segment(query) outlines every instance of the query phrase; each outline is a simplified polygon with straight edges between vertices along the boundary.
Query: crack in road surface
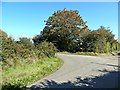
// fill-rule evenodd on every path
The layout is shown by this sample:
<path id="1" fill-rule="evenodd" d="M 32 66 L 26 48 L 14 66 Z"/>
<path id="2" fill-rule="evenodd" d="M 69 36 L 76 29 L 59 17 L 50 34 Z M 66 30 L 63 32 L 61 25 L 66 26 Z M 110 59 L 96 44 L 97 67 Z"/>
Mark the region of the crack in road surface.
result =
<path id="1" fill-rule="evenodd" d="M 74 87 L 79 88 L 86 87 L 103 88 L 110 88 L 117 87 L 118 85 L 117 78 L 118 80 L 118 56 L 93 56 L 75 55 L 70 55 L 57 53 L 56 56 L 62 59 L 64 62 L 63 66 L 58 70 L 52 74 L 26 87 L 29 89 L 33 90 L 36 90 L 38 88 L 70 88 Z M 87 81 L 87 82 L 83 82 L 83 80 L 86 81 L 87 80 Z M 110 73 L 109 75 L 104 75 L 107 74 Z M 96 80 L 99 78 L 101 80 Z M 88 81 L 87 78 L 88 79 L 89 78 L 89 80 Z M 93 77 L 93 82 L 92 80 Z M 91 84 L 90 81 L 91 79 Z M 89 84 L 87 83 L 89 82 Z M 104 84 L 106 85 L 103 85 Z"/>

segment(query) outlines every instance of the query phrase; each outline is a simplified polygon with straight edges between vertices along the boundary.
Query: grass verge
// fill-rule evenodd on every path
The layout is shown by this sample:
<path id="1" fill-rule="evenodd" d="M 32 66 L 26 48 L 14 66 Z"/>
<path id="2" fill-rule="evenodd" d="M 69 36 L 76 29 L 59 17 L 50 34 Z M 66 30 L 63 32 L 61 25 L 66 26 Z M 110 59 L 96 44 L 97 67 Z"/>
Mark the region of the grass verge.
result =
<path id="1" fill-rule="evenodd" d="M 17 65 L 16 67 L 12 67 L 8 69 L 2 71 L 2 90 L 16 90 L 26 87 L 26 86 L 31 84 L 44 77 L 50 74 L 55 71 L 62 66 L 63 62 L 63 61 L 58 58 L 54 57 L 50 58 L 46 58 L 35 62 L 31 64 L 25 64 Z"/>
<path id="2" fill-rule="evenodd" d="M 61 52 L 59 53 L 68 54 L 80 55 L 84 55 L 97 56 L 111 56 L 113 54 L 111 53 L 100 53 L 88 52 L 79 52 L 73 53 L 65 51 L 63 52 Z"/>

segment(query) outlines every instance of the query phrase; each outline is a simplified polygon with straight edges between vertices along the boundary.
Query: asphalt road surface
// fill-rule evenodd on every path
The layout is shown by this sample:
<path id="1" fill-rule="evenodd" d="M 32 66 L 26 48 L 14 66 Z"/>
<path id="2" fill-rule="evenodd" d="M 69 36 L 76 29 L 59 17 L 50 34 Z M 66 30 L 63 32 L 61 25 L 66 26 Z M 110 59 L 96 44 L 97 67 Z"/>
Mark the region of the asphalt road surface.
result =
<path id="1" fill-rule="evenodd" d="M 40 88 L 114 88 L 118 87 L 118 66 L 118 56 L 94 56 L 76 55 L 70 55 L 57 53 L 56 55 L 64 61 L 64 63 L 62 67 L 58 70 L 52 74 L 26 87 L 29 89 L 36 90 Z"/>

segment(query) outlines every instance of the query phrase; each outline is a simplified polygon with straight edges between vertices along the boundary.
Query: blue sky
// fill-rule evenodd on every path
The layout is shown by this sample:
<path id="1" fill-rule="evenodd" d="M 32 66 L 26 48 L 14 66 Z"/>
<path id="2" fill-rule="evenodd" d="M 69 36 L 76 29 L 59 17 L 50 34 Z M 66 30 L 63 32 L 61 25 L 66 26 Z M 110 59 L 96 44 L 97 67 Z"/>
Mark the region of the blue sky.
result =
<path id="1" fill-rule="evenodd" d="M 90 29 L 94 30 L 98 29 L 101 25 L 106 27 L 110 27 L 111 30 L 115 36 L 116 40 L 118 37 L 118 3 L 116 2 L 78 2 L 75 3 L 71 2 L 33 2 L 3 2 L 2 5 L 2 29 L 6 32 L 11 36 L 16 39 L 20 37 L 27 37 L 31 38 L 40 33 L 40 31 L 42 31 L 45 25 L 44 20 L 47 20 L 49 16 L 50 16 L 57 10 L 62 10 L 65 8 L 69 10 L 79 10 L 79 13 L 86 22 L 87 20 L 87 24 Z"/>

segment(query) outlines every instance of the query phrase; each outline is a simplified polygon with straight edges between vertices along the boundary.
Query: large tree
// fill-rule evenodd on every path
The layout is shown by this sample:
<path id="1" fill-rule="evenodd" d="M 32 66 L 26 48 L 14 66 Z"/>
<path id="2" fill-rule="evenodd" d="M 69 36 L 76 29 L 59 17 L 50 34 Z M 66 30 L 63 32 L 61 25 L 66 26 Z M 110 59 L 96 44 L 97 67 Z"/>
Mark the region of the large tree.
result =
<path id="1" fill-rule="evenodd" d="M 81 41 L 82 41 L 80 37 L 81 37 L 82 33 L 84 33 L 88 31 L 86 23 L 79 14 L 79 11 L 77 10 L 69 10 L 64 9 L 64 10 L 60 11 L 62 10 L 55 11 L 52 16 L 49 17 L 48 20 L 45 21 L 46 23 L 44 28 L 40 35 L 35 36 L 33 39 L 34 43 L 37 44 L 45 40 L 51 42 L 53 42 L 57 47 L 58 48 L 61 50 L 73 51 L 74 49 L 74 52 L 77 46 L 78 48 Z"/>
<path id="2" fill-rule="evenodd" d="M 88 35 L 87 33 L 87 37 L 86 35 L 83 41 L 84 41 L 83 45 L 84 44 L 83 46 L 87 47 L 88 51 L 92 51 L 102 53 L 110 52 L 110 48 L 111 49 L 113 45 L 112 45 L 115 41 L 114 36 L 110 30 L 102 26 L 99 26 L 101 27 L 96 30 L 91 31 Z"/>

